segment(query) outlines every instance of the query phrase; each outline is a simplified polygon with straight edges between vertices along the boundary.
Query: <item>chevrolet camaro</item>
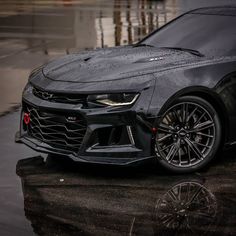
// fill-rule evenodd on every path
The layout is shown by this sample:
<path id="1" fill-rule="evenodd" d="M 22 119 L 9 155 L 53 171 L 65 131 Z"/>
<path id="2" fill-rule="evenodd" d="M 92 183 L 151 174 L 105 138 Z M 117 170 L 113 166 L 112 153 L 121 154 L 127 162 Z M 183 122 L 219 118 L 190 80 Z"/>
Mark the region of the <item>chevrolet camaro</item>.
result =
<path id="1" fill-rule="evenodd" d="M 167 170 L 178 173 L 184 173 L 198 170 L 209 164 L 223 146 L 235 144 L 236 138 L 236 7 L 230 6 L 204 8 L 193 10 L 182 15 L 155 31 L 136 44 L 132 45 L 100 49 L 67 55 L 38 68 L 30 74 L 28 83 L 23 92 L 20 128 L 17 139 L 33 149 L 40 152 L 60 156 L 67 156 L 76 161 L 92 163 L 119 165 L 126 165 L 151 159 L 155 159 Z"/>

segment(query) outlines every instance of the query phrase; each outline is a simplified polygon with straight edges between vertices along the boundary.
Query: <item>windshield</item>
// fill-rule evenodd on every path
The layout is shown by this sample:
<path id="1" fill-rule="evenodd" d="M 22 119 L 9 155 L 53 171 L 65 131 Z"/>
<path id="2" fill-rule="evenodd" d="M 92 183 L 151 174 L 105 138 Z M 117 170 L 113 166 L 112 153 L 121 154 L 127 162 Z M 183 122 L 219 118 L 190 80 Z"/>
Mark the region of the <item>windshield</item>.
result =
<path id="1" fill-rule="evenodd" d="M 206 55 L 215 55 L 219 56 L 230 55 L 236 55 L 236 17 L 230 16 L 209 15 L 193 14 L 186 14 L 162 28 L 142 41 L 140 43 L 151 45 L 157 47 L 171 47 L 186 48 L 196 50 Z"/>

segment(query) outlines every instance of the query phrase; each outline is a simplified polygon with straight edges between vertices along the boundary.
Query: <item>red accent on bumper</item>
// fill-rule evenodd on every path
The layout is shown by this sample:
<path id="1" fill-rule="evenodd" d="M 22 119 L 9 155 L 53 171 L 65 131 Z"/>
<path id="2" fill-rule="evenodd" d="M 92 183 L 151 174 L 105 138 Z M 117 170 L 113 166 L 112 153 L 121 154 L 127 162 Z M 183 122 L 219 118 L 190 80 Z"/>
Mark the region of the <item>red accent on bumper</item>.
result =
<path id="1" fill-rule="evenodd" d="M 24 113 L 24 118 L 23 119 L 25 124 L 28 125 L 30 122 L 30 114 L 28 113 Z"/>

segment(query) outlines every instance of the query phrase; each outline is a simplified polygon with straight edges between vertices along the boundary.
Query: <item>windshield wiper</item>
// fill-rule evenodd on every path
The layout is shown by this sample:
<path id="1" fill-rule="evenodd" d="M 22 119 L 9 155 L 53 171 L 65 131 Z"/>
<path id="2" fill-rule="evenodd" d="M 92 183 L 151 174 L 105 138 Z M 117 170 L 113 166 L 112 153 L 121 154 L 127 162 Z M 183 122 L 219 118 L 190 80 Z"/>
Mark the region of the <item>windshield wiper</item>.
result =
<path id="1" fill-rule="evenodd" d="M 200 57 L 204 57 L 204 54 L 203 54 L 197 50 L 187 48 L 177 47 L 160 47 L 166 49 L 170 49 L 182 51 L 188 52 L 192 54 Z"/>
<path id="2" fill-rule="evenodd" d="M 155 46 L 147 44 L 141 43 L 137 43 L 139 44 L 136 44 L 132 47 L 153 47 Z"/>

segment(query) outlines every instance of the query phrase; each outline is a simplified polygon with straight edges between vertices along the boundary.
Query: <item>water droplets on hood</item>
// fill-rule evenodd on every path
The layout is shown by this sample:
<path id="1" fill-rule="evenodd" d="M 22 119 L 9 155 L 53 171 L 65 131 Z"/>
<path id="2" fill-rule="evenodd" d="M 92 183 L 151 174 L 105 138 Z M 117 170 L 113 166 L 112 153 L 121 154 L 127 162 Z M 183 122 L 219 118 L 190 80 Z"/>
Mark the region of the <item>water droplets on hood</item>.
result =
<path id="1" fill-rule="evenodd" d="M 127 77 L 136 76 L 141 74 L 157 72 L 159 69 L 168 68 L 174 65 L 186 64 L 186 62 L 200 60 L 197 57 L 186 52 L 177 51 L 169 49 L 163 49 L 151 47 L 140 47 L 125 46 L 119 47 L 102 49 L 75 54 L 68 55 L 58 59 L 50 63 L 44 67 L 43 72 L 45 76 L 54 80 L 62 81 L 81 82 L 96 82 L 119 79 Z"/>

